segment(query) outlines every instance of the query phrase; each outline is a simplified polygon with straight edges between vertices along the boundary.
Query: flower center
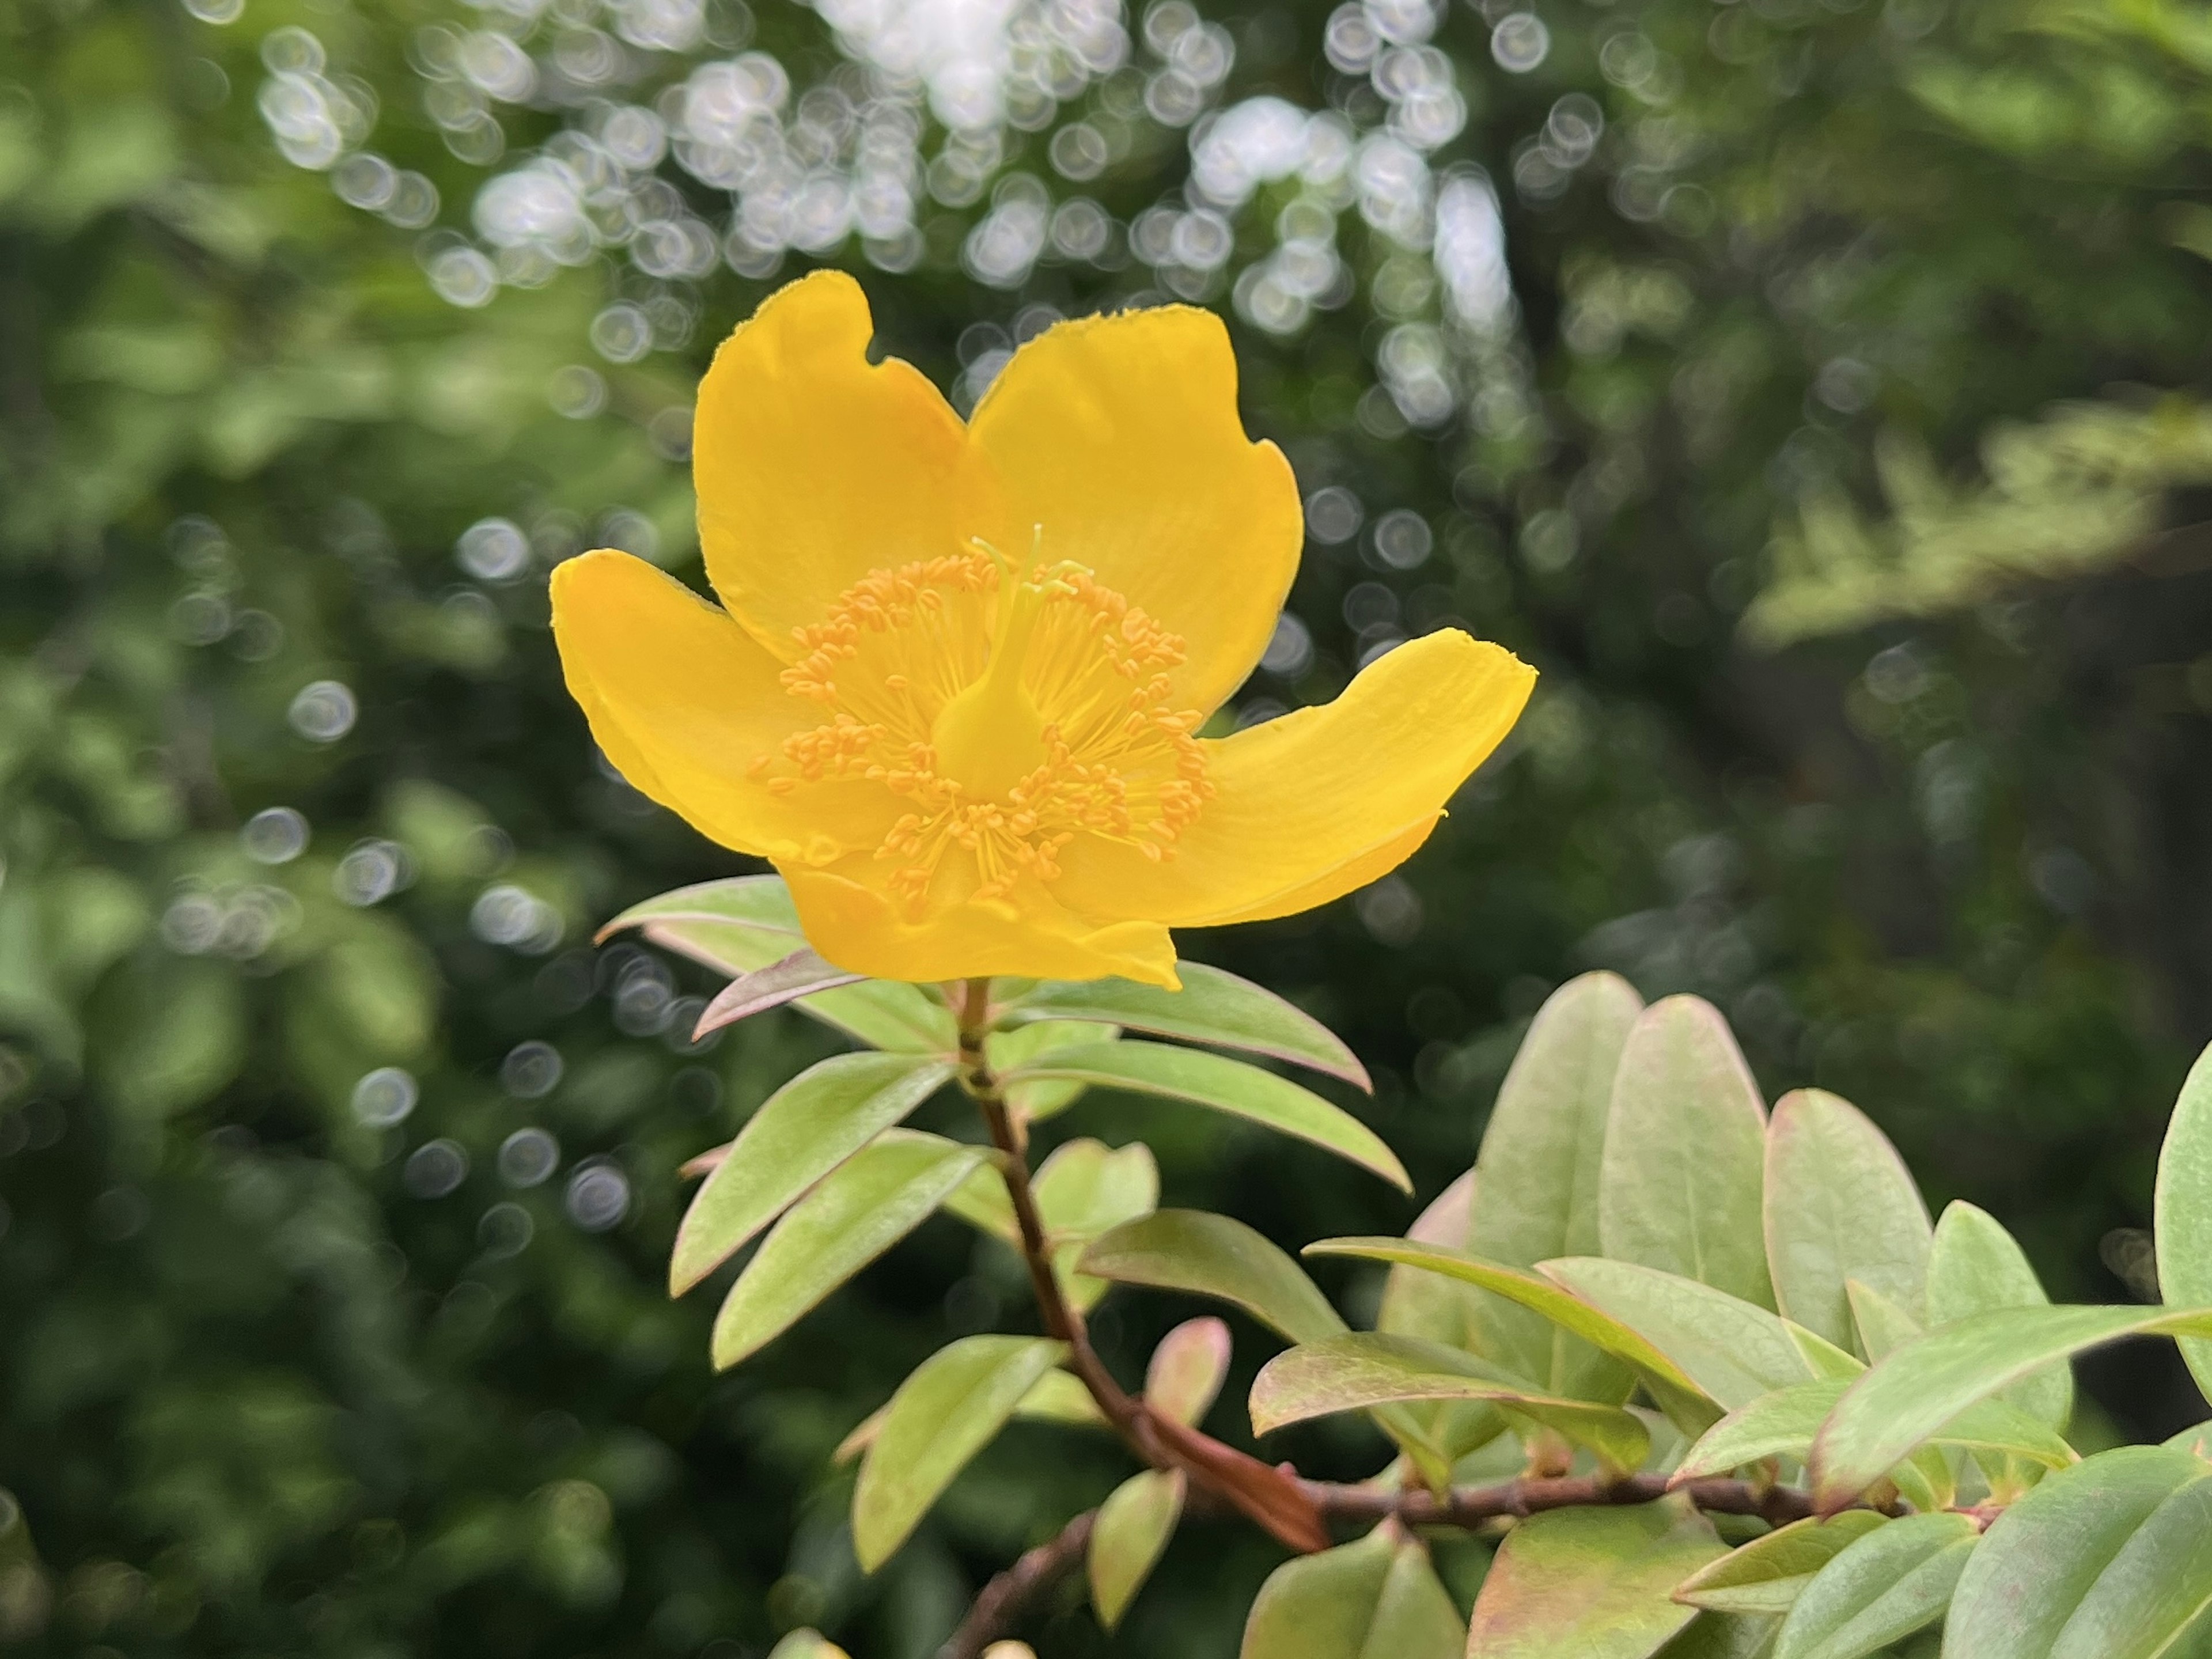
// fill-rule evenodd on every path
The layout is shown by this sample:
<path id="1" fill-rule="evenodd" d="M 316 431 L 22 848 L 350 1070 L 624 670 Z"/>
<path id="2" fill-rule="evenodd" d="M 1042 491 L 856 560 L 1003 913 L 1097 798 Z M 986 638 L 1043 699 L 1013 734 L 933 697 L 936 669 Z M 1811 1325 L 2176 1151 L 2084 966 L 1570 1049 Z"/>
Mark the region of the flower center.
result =
<path id="1" fill-rule="evenodd" d="M 1164 859 L 1213 792 L 1194 732 L 1201 716 L 1174 707 L 1168 672 L 1184 659 L 1184 642 L 1076 563 L 1024 568 L 982 549 L 870 574 L 837 599 L 822 623 L 796 631 L 804 654 L 781 677 L 789 692 L 820 704 L 829 718 L 752 763 L 775 793 L 859 781 L 884 788 L 907 804 L 875 854 L 897 863 L 890 884 L 908 903 L 1002 896 L 1025 877 L 1048 883 L 1059 875 L 1057 852 L 1079 832 L 1100 836 Z"/>

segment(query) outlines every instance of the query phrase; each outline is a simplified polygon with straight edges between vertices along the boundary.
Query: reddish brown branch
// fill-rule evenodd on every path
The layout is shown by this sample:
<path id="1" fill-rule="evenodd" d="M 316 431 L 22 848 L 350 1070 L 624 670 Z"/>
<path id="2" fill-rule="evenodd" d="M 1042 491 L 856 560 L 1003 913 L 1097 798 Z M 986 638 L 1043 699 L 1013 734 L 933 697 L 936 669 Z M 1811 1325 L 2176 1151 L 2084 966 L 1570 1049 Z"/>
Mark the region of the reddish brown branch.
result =
<path id="1" fill-rule="evenodd" d="M 993 1577 L 976 1598 L 958 1628 L 938 1650 L 937 1659 L 979 1659 L 984 1650 L 1006 1631 L 1024 1607 L 1079 1564 L 1085 1556 L 1097 1516 L 1094 1510 L 1077 1516 L 1053 1539 L 1024 1553 L 1012 1566 Z"/>
<path id="2" fill-rule="evenodd" d="M 1308 1481 L 1300 1484 L 1322 1513 L 1334 1520 L 1371 1522 L 1392 1516 L 1408 1525 L 1444 1525 L 1470 1528 L 1502 1517 L 1521 1517 L 1559 1508 L 1642 1504 L 1668 1494 L 1668 1477 L 1658 1473 L 1620 1476 L 1524 1477 L 1481 1486 L 1454 1488 L 1440 1499 L 1425 1489 L 1389 1489 Z M 1686 1494 L 1698 1508 L 1711 1512 L 1754 1516 L 1778 1527 L 1814 1514 L 1810 1494 L 1797 1488 L 1719 1478 L 1688 1481 L 1671 1489 Z"/>

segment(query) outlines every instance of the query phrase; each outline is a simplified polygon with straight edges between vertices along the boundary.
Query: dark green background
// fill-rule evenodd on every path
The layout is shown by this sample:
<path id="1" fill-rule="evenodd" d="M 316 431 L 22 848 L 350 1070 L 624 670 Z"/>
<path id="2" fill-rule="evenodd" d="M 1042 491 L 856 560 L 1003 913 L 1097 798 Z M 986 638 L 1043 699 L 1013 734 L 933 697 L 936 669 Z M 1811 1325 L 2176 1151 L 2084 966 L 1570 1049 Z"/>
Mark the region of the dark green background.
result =
<path id="1" fill-rule="evenodd" d="M 560 3 L 541 15 L 421 0 L 252 0 L 227 24 L 163 0 L 0 0 L 0 1474 L 27 1519 L 0 1538 L 0 1640 L 51 1653 L 762 1655 L 782 1628 L 817 1620 L 866 1659 L 927 1654 L 983 1575 L 1105 1492 L 1124 1466 L 1103 1441 L 1017 1426 L 876 1580 L 858 1578 L 829 1448 L 948 1334 L 1027 1318 L 1010 1264 L 939 1219 L 740 1373 L 708 1375 L 709 1293 L 670 1305 L 659 1286 L 690 1157 L 830 1040 L 785 1014 L 693 1053 L 663 1026 L 699 979 L 587 941 L 623 902 L 738 866 L 598 768 L 544 630 L 547 565 L 587 543 L 620 541 L 693 576 L 684 410 L 710 348 L 776 282 L 826 257 L 861 273 L 887 344 L 945 382 L 1044 317 L 1179 292 L 1231 317 L 1252 428 L 1284 443 L 1306 489 L 1352 491 L 1368 527 L 1310 551 L 1293 599 L 1316 650 L 1294 675 L 1259 674 L 1237 707 L 1326 700 L 1382 641 L 1455 617 L 1543 670 L 1529 717 L 1400 881 L 1302 918 L 1183 942 L 1297 998 L 1346 1034 L 1381 1080 L 1368 1115 L 1433 1194 L 1463 1167 L 1521 1024 L 1552 984 L 1592 964 L 1721 1005 L 1770 1091 L 1815 1081 L 1860 1103 L 1902 1144 L 1935 1200 L 1968 1195 L 2014 1225 L 2058 1296 L 2148 1294 L 2148 1179 L 2166 1108 L 2212 1016 L 2212 427 L 2197 401 L 2212 324 L 2212 34 L 2191 9 L 1998 0 L 1541 0 L 1548 52 L 1513 73 L 1506 5 L 1377 12 L 1436 47 L 1374 77 L 1329 66 L 1322 4 L 1247 11 L 1127 17 L 1127 66 L 1064 82 L 958 143 L 915 115 L 943 201 L 917 191 L 915 234 L 687 267 L 635 224 L 728 226 L 731 198 L 666 161 L 609 187 L 593 249 L 489 294 L 471 210 L 487 179 L 742 50 L 771 53 L 793 83 L 783 124 L 826 178 L 853 164 L 856 101 L 917 112 L 919 95 L 864 76 L 814 11 Z M 1450 79 L 1467 118 L 1426 159 L 1430 180 L 1494 179 L 1513 301 L 1469 318 L 1441 298 L 1424 227 L 1337 199 L 1330 302 L 1271 334 L 1234 297 L 1300 187 L 1281 179 L 1190 234 L 1231 239 L 1223 265 L 1147 267 L 1124 233 L 1189 178 L 1188 110 L 1273 94 L 1372 139 L 1404 75 Z M 1157 1146 L 1169 1202 L 1231 1210 L 1285 1240 L 1405 1227 L 1413 1206 L 1316 1153 L 1167 1111 L 1093 1099 L 1054 1126 Z M 1224 1655 L 1271 1551 L 1233 1528 L 1194 1526 L 1112 1650 Z M 341 139 L 435 181 L 436 226 L 399 225 L 339 199 L 312 119 L 288 161 L 265 116 L 313 57 L 362 115 Z M 1115 220 L 1105 250 L 1012 270 L 961 252 L 973 226 L 1082 196 Z M 2097 1362 L 2089 1390 L 2122 1432 L 2162 1435 L 2203 1410 L 2170 1355 L 2146 1349 Z M 502 100 L 454 78 L 453 41 L 501 32 L 541 61 L 536 89 Z M 1183 1306 L 1122 1292 L 1099 1326 L 1125 1372 Z M 495 514 L 529 535 L 528 560 L 496 579 L 455 561 L 462 532 Z M 356 1120 L 356 1079 L 390 1065 L 418 1079 L 420 1105 L 394 1129 Z M 626 1218 L 597 1233 L 573 1219 L 572 1180 L 599 1166 L 627 1181 Z M 553 1177 L 510 1191 L 497 1150 L 531 1124 L 558 1138 Z M 316 742 L 287 713 L 319 680 L 349 689 L 357 723 Z M 256 863 L 240 826 L 277 805 L 305 815 L 304 853 Z M 1279 1455 L 1358 1474 L 1381 1455 L 1352 1434 L 1286 1437 Z M 501 1062 L 532 1040 L 563 1058 L 556 1090 L 518 1098 Z M 1052 135 L 1081 120 L 1108 140 L 1097 178 L 1064 178 Z M 1434 550 L 1399 569 L 1374 540 L 1386 512 L 1419 514 Z M 410 883 L 364 907 L 332 886 L 332 882 L 402 855 Z M 1109 1648 L 1074 1610 L 1038 1636 L 1048 1659 Z M 435 1139 L 466 1152 L 457 1188 L 419 1197 Z M 1219 1432 L 1265 1344 L 1245 1328 Z"/>

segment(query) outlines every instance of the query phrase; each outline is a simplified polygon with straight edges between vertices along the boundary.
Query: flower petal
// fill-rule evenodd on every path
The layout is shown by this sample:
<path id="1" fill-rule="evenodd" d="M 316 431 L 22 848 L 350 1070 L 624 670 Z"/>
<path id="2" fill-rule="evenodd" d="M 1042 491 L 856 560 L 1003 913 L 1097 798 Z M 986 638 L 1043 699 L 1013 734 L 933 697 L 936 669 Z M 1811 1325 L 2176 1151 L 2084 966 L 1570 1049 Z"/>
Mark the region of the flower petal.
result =
<path id="1" fill-rule="evenodd" d="M 1536 674 L 1507 651 L 1448 629 L 1402 645 L 1363 671 L 1339 699 L 1204 744 L 1216 795 L 1181 836 L 1172 857 L 1155 864 L 1128 847 L 1082 836 L 1062 850 L 1054 896 L 1079 914 L 1097 918 L 1137 915 L 1179 926 L 1220 925 L 1286 915 L 1324 902 L 1386 874 L 1425 841 L 1452 793 L 1508 733 L 1525 705 Z"/>
<path id="2" fill-rule="evenodd" d="M 1189 657 L 1172 676 L 1177 706 L 1209 713 L 1243 682 L 1266 647 L 1297 568 L 1303 539 L 1302 507 L 1291 466 L 1273 445 L 1249 440 L 1237 412 L 1237 364 L 1223 324 L 1205 310 L 1173 307 L 1063 322 L 1021 348 L 984 397 L 971 420 L 972 443 L 993 465 L 1003 496 L 998 527 L 976 529 L 1012 556 L 1076 561 L 1184 640 Z"/>
<path id="3" fill-rule="evenodd" d="M 843 868 L 783 868 L 808 942 L 824 957 L 846 970 L 893 981 L 933 981 L 997 974 L 1080 981 L 1116 975 L 1178 989 L 1172 940 L 1165 927 L 1150 920 L 1092 923 L 1073 915 L 1035 886 L 1001 901 L 966 900 L 912 920 L 871 880 L 872 859 L 843 860 Z"/>
<path id="4" fill-rule="evenodd" d="M 860 286 L 844 272 L 822 270 L 778 290 L 722 344 L 700 387 L 694 427 L 694 467 L 702 539 L 709 580 L 726 606 L 770 652 L 787 662 L 799 654 L 791 630 L 821 621 L 836 598 L 868 572 L 958 551 L 965 531 L 959 511 L 966 430 L 928 378 L 902 360 L 866 361 L 874 325 Z"/>
<path id="5" fill-rule="evenodd" d="M 879 788 L 830 793 L 819 784 L 804 792 L 804 812 L 746 774 L 755 757 L 775 750 L 787 736 L 817 724 L 820 712 L 781 686 L 779 664 L 729 617 L 657 568 L 628 554 L 601 550 L 561 563 L 551 577 L 553 626 L 568 689 L 586 714 L 594 739 L 630 784 L 723 846 L 763 857 L 822 861 L 879 841 L 892 816 Z"/>

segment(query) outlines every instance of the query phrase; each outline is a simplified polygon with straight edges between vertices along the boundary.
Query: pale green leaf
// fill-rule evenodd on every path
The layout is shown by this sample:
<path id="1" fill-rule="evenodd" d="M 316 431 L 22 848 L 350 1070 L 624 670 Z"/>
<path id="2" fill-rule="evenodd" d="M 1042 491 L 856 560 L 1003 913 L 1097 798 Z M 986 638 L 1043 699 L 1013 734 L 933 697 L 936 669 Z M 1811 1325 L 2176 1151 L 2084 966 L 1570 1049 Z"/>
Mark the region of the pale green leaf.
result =
<path id="1" fill-rule="evenodd" d="M 1238 1116 L 1330 1151 L 1410 1191 L 1411 1183 L 1398 1159 L 1373 1132 L 1347 1113 L 1291 1080 L 1245 1063 L 1194 1049 L 1145 1042 L 1120 1042 L 1048 1052 L 1009 1075 L 1010 1085 L 1050 1079 L 1122 1089 L 1176 1099 Z"/>
<path id="2" fill-rule="evenodd" d="M 1056 1048 L 1090 1045 L 1118 1039 L 1121 1031 L 1114 1025 L 1073 1020 L 1041 1020 L 1013 1029 L 993 1031 L 986 1036 L 985 1054 L 993 1071 L 1001 1076 L 1042 1054 Z M 1004 1090 L 1006 1100 L 1019 1117 L 1029 1124 L 1043 1121 L 1071 1107 L 1085 1091 L 1085 1085 L 1070 1082 L 1041 1082 Z"/>
<path id="3" fill-rule="evenodd" d="M 985 1158 L 984 1149 L 913 1132 L 889 1130 L 845 1162 L 781 1216 L 732 1286 L 713 1326 L 712 1352 L 716 1369 L 726 1369 L 757 1351 L 927 1217 Z"/>
<path id="4" fill-rule="evenodd" d="M 680 1294 L 697 1283 L 817 1182 L 880 1133 L 912 1111 L 953 1075 L 951 1065 L 914 1054 L 868 1053 L 841 1055 L 819 1062 L 785 1085 L 756 1111 L 696 1194 L 680 1225 L 669 1269 L 672 1293 Z"/>
<path id="5" fill-rule="evenodd" d="M 1540 1264 L 1544 1273 L 1589 1304 L 1634 1330 L 1668 1358 L 1701 1391 L 1729 1410 L 1739 1408 L 1772 1389 L 1809 1380 L 1821 1373 L 1808 1357 L 1808 1348 L 1779 1316 L 1697 1280 L 1628 1261 L 1595 1258 L 1579 1258 Z"/>
<path id="6" fill-rule="evenodd" d="M 1046 1371 L 1017 1405 L 1013 1415 L 1022 1419 L 1087 1427 L 1109 1426 L 1108 1420 L 1080 1380 L 1062 1369 Z"/>
<path id="7" fill-rule="evenodd" d="M 2135 1545 L 2178 1493 L 2203 1490 L 2211 1472 L 2188 1454 L 2160 1447 L 2130 1446 L 2100 1454 L 2043 1480 L 1996 1517 L 1960 1579 L 1950 1610 L 1944 1650 L 1954 1659 L 2051 1659 L 2063 1650 L 2107 1659 L 2120 1651 L 2098 1644 L 2118 1638 L 2127 1612 L 2105 1584 L 2133 1590 L 2137 1566 L 2156 1551 L 2156 1540 L 2138 1552 Z M 2199 1540 L 2212 1534 L 2200 1522 Z"/>
<path id="8" fill-rule="evenodd" d="M 1707 1520 L 1680 1499 L 1634 1507 L 1569 1509 L 1540 1514 L 1515 1527 L 1502 1543 L 1476 1600 L 1465 1659 L 1647 1659 L 1697 1616 L 1697 1610 L 1671 1599 L 1675 1584 L 1726 1552 Z"/>
<path id="9" fill-rule="evenodd" d="M 1600 1254 L 1598 1196 L 1607 1127 L 1620 1056 L 1644 1006 L 1633 989 L 1620 976 L 1600 971 L 1574 978 L 1553 994 L 1534 1018 L 1501 1086 L 1484 1133 L 1476 1169 L 1476 1193 L 1463 1238 L 1437 1241 L 1463 1245 L 1471 1255 L 1511 1267 L 1530 1269 L 1541 1260 Z M 1480 1350 L 1553 1392 L 1616 1402 L 1625 1397 L 1630 1377 L 1623 1365 L 1530 1309 L 1479 1291 Z"/>
<path id="10" fill-rule="evenodd" d="M 1293 1342 L 1316 1340 L 1346 1329 L 1343 1321 L 1305 1273 L 1280 1249 L 1243 1223 L 1210 1212 L 1168 1209 L 1124 1224 L 1094 1240 L 1077 1262 L 1080 1271 L 1105 1279 L 1209 1296 L 1231 1303 Z"/>
<path id="11" fill-rule="evenodd" d="M 1883 1524 L 1887 1517 L 1871 1510 L 1854 1509 L 1824 1521 L 1808 1517 L 1743 1544 L 1684 1581 L 1674 1591 L 1675 1599 L 1707 1610 L 1747 1615 L 1785 1613 L 1813 1577 L 1854 1541 Z"/>
<path id="12" fill-rule="evenodd" d="M 1775 1643 L 1774 1659 L 1863 1659 L 1940 1620 L 1980 1534 L 1975 1521 L 1961 1514 L 1911 1515 L 1875 1529 L 1849 1545 L 1816 1574 L 1792 1605 Z"/>
<path id="13" fill-rule="evenodd" d="M 1087 1570 L 1093 1606 L 1100 1624 L 1111 1632 L 1163 1553 L 1180 1516 L 1185 1493 L 1185 1478 L 1182 1471 L 1146 1470 L 1123 1482 L 1100 1506 L 1088 1545 Z"/>
<path id="14" fill-rule="evenodd" d="M 1856 1279 L 1911 1312 L 1920 1307 L 1932 1235 L 1931 1223 L 1917 1187 L 1893 1146 L 1858 1109 L 1836 1096 L 1814 1089 L 1788 1093 L 1777 1104 L 1767 1129 L 1763 1205 L 1765 1248 L 1778 1310 L 1838 1346 L 1850 1347 L 1855 1334 L 1845 1281 Z"/>
<path id="15" fill-rule="evenodd" d="M 1034 1178 L 1034 1194 L 1048 1237 L 1055 1243 L 1091 1238 L 1111 1227 L 1152 1211 L 1157 1203 L 1159 1184 L 1158 1165 L 1150 1149 L 1139 1142 L 1116 1150 L 1087 1137 L 1063 1143 L 1044 1159 Z"/>
<path id="16" fill-rule="evenodd" d="M 649 940 L 732 978 L 778 963 L 807 945 L 787 889 L 780 877 L 754 876 L 707 883 L 665 893 L 627 909 L 600 930 L 599 939 L 626 928 L 640 928 Z M 793 1006 L 868 1045 L 888 1051 L 953 1056 L 957 1051 L 957 1024 L 943 1004 L 917 986 L 887 981 L 869 980 L 802 998 Z"/>
<path id="17" fill-rule="evenodd" d="M 1762 1396 L 1731 1413 L 1692 1446 L 1678 1466 L 1674 1479 L 1683 1480 L 1719 1474 L 1774 1456 L 1805 1457 L 1822 1423 L 1850 1385 L 1844 1379 L 1824 1378 L 1785 1387 Z M 2019 1457 L 2048 1468 L 2063 1468 L 2077 1460 L 2073 1449 L 2046 1424 L 1998 1398 L 1975 1401 L 1931 1436 L 1933 1443 L 1990 1455 Z"/>
<path id="18" fill-rule="evenodd" d="M 2206 1421 L 2182 1430 L 2161 1443 L 2165 1448 L 2185 1451 L 2203 1461 L 2212 1463 L 2212 1421 Z"/>
<path id="19" fill-rule="evenodd" d="M 835 967 L 810 947 L 802 947 L 775 963 L 737 975 L 707 1004 L 690 1035 L 694 1042 L 711 1032 L 801 998 L 856 982 L 863 976 Z"/>
<path id="20" fill-rule="evenodd" d="M 1699 1432 L 1723 1413 L 1672 1359 L 1632 1328 L 1566 1291 L 1549 1279 L 1433 1244 L 1383 1237 L 1350 1237 L 1321 1241 L 1305 1247 L 1307 1255 L 1349 1256 L 1399 1264 L 1435 1273 L 1485 1289 L 1533 1310 L 1631 1366 L 1674 1419 Z"/>
<path id="21" fill-rule="evenodd" d="M 1973 1402 L 2001 1393 L 2022 1378 L 2088 1347 L 2137 1334 L 2212 1335 L 2212 1310 L 2177 1310 L 2128 1307 L 2046 1306 L 2000 1310 L 1939 1327 L 1896 1351 L 1850 1387 L 1824 1424 L 1808 1460 L 1818 1503 L 1825 1510 L 1840 1507 L 1857 1496 L 1914 1447 L 1934 1437 Z"/>
<path id="22" fill-rule="evenodd" d="M 1616 1073 L 1600 1170 L 1597 1218 L 1602 1255 L 1698 1280 L 1762 1308 L 1774 1306 L 1761 1223 L 1765 1115 L 1759 1092 L 1723 1017 L 1695 997 L 1674 995 L 1646 1008 L 1628 1035 Z"/>
<path id="23" fill-rule="evenodd" d="M 1383 1333 L 1416 1337 L 1474 1352 L 1491 1352 L 1480 1327 L 1486 1318 L 1483 1302 L 1521 1314 L 1517 1305 L 1494 1298 L 1461 1280 L 1395 1263 L 1388 1271 L 1375 1324 Z M 1446 1463 L 1453 1462 L 1506 1432 L 1506 1422 L 1490 1406 L 1470 1402 L 1441 1402 L 1431 1406 L 1406 1407 L 1425 1439 Z M 1474 1171 L 1470 1169 L 1428 1206 L 1407 1232 L 1411 1240 L 1458 1248 L 1467 1237 L 1470 1204 L 1475 1188 Z"/>
<path id="24" fill-rule="evenodd" d="M 1485 1402 L 1553 1431 L 1618 1470 L 1640 1468 L 1650 1449 L 1650 1433 L 1640 1419 L 1620 1407 L 1547 1395 L 1532 1385 L 1457 1349 L 1411 1337 L 1355 1331 L 1292 1348 L 1270 1360 L 1255 1378 L 1249 1404 L 1255 1434 L 1336 1412 L 1415 1401 L 1470 1401 Z"/>
<path id="25" fill-rule="evenodd" d="M 2002 1309 L 2048 1306 L 2048 1297 L 2024 1253 L 2008 1231 L 1986 1212 L 1960 1200 L 1946 1207 L 1936 1230 L 1926 1286 L 1927 1324 L 1930 1328 Z M 2063 1365 L 2022 1380 L 2010 1393 L 2014 1402 L 2063 1430 L 2072 1414 L 2073 1385 L 2070 1369 Z"/>
<path id="26" fill-rule="evenodd" d="M 1848 1279 L 1845 1285 L 1859 1351 L 1869 1362 L 1879 1361 L 1897 1347 L 1923 1334 L 1923 1327 L 1915 1316 L 1878 1291 L 1856 1279 Z"/>
<path id="27" fill-rule="evenodd" d="M 853 1498 L 853 1544 L 863 1570 L 872 1571 L 894 1553 L 957 1474 L 997 1433 L 1036 1383 L 1065 1355 L 1066 1345 L 1048 1340 L 987 1334 L 957 1340 L 925 1361 L 894 1393 L 863 1461 Z"/>
<path id="28" fill-rule="evenodd" d="M 1011 1001 L 998 1017 L 1001 1021 L 1073 1020 L 1094 1021 L 1209 1045 L 1231 1048 L 1301 1064 L 1369 1089 L 1369 1079 L 1357 1059 L 1334 1034 L 1278 995 L 1231 973 L 1185 960 L 1176 965 L 1183 987 L 1177 992 L 1115 977 L 1085 981 L 1045 981 Z"/>
<path id="29" fill-rule="evenodd" d="M 2171 1304 L 2212 1304 L 2212 1047 L 2197 1060 L 2184 1085 L 2170 1121 L 2158 1166 L 2154 1213 L 2155 1256 L 2163 1297 Z M 2192 1341 L 2182 1344 L 2182 1352 L 2206 1398 L 2212 1401 L 2212 1343 Z"/>
<path id="30" fill-rule="evenodd" d="M 1263 1584 L 1249 1612 L 1238 1659 L 1462 1659 L 1466 1629 L 1455 1608 L 1437 1577 L 1421 1543 L 1388 1522 L 1356 1543 L 1293 1559 L 1276 1570 Z"/>
<path id="31" fill-rule="evenodd" d="M 1150 1409 L 1189 1426 L 1201 1420 L 1218 1395 L 1231 1358 L 1231 1339 L 1227 1325 L 1216 1316 L 1204 1316 L 1184 1322 L 1170 1330 L 1155 1348 L 1148 1364 L 1144 1396 Z"/>
<path id="32" fill-rule="evenodd" d="M 1743 1614 L 1703 1611 L 1678 1635 L 1656 1651 L 1655 1659 L 1771 1659 L 1771 1644 L 1780 1622 L 1778 1615 Z"/>
<path id="33" fill-rule="evenodd" d="M 2178 1659 L 2179 1655 L 2201 1656 L 2212 1647 L 2212 1471 L 2199 1475 L 2172 1493 L 2134 1531 L 2084 1595 L 2052 1649 L 2051 1659 Z"/>

